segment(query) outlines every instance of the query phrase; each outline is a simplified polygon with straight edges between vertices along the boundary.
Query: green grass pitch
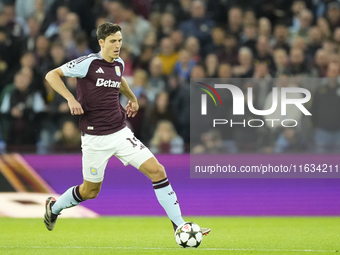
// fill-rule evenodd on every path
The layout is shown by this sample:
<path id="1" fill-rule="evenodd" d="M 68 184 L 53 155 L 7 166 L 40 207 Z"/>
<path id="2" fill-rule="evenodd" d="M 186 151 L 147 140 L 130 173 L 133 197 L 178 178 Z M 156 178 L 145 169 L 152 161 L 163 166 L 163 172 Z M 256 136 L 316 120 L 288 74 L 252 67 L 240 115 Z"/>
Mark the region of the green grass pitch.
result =
<path id="1" fill-rule="evenodd" d="M 174 239 L 171 224 L 167 218 L 163 217 L 104 217 L 92 219 L 64 219 L 61 215 L 54 230 L 50 233 L 44 226 L 43 219 L 24 219 L 0 218 L 0 255 L 17 254 L 23 255 L 33 254 L 143 254 L 266 254 L 340 254 L 340 217 L 185 217 L 204 227 L 209 227 L 213 230 L 209 235 L 205 236 L 200 247 L 196 249 L 185 249 L 178 247 Z"/>

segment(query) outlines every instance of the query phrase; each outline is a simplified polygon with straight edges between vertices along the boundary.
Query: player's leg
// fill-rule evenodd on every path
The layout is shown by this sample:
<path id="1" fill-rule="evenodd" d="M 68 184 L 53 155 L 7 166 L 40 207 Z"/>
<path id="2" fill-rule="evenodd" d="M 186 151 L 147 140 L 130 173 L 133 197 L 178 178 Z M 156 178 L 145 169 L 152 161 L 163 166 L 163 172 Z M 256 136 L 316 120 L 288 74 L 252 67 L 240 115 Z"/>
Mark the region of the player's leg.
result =
<path id="1" fill-rule="evenodd" d="M 183 223 L 184 223 L 177 198 L 167 178 L 164 168 L 156 159 L 149 149 L 136 138 L 130 129 L 126 127 L 115 134 L 117 137 L 116 141 L 118 150 L 113 154 L 125 165 L 129 164 L 138 169 L 151 179 L 158 200 L 165 210 L 168 216 L 173 223 L 175 227 Z"/>
<path id="2" fill-rule="evenodd" d="M 86 200 L 96 198 L 100 190 L 103 179 L 106 166 L 108 161 L 112 154 L 108 148 L 105 148 L 101 145 L 108 145 L 108 140 L 106 136 L 94 136 L 86 135 L 82 137 L 82 166 L 83 178 L 84 180 L 82 184 L 70 188 L 65 192 L 61 196 L 57 201 L 53 197 L 49 197 L 46 201 L 45 206 L 45 217 L 44 221 L 48 230 L 53 230 L 58 216 L 62 210 L 75 206 Z"/>
<path id="3" fill-rule="evenodd" d="M 151 179 L 156 196 L 159 202 L 162 206 L 166 212 L 172 223 L 175 231 L 176 231 L 177 227 L 185 222 L 182 217 L 180 208 L 177 196 L 168 180 L 166 173 L 164 168 L 152 154 L 148 149 L 144 151 L 144 159 L 146 158 L 148 159 L 144 161 L 141 155 L 130 161 L 130 164 L 136 167 L 143 173 Z M 202 235 L 206 235 L 211 232 L 210 228 L 201 228 Z"/>
<path id="4" fill-rule="evenodd" d="M 166 212 L 168 216 L 172 222 L 175 230 L 177 227 L 185 222 L 182 217 L 180 207 L 177 198 L 176 194 L 173 189 L 167 178 L 166 173 L 163 166 L 159 163 L 155 157 L 151 157 L 144 162 L 140 165 L 139 170 L 151 179 L 156 196 L 159 202 Z"/>
<path id="5" fill-rule="evenodd" d="M 102 182 L 94 183 L 84 180 L 83 184 L 71 187 L 65 192 L 61 196 L 57 201 L 54 197 L 50 197 L 46 200 L 45 207 L 45 212 L 46 210 L 44 222 L 48 230 L 53 230 L 58 216 L 62 210 L 73 207 L 88 199 L 92 199 L 96 198 L 100 190 Z"/>
<path id="6" fill-rule="evenodd" d="M 81 184 L 79 189 L 80 193 L 80 194 L 84 200 L 93 199 L 95 199 L 98 195 L 101 189 L 102 182 L 96 183 L 91 182 L 86 180 L 85 179 L 82 185 Z"/>
<path id="7" fill-rule="evenodd" d="M 175 193 L 167 178 L 164 168 L 157 160 L 148 148 L 137 139 L 129 128 L 127 127 L 115 133 L 117 138 L 116 142 L 118 150 L 114 154 L 117 158 L 121 160 L 124 165 L 130 164 L 139 170 L 151 179 L 156 196 L 159 202 L 162 206 L 173 224 L 174 230 L 180 225 L 185 222 L 182 217 L 180 207 Z M 211 229 L 205 228 L 206 229 L 201 228 L 202 233 L 205 234 L 209 233 Z"/>
<path id="8" fill-rule="evenodd" d="M 44 222 L 48 230 L 52 231 L 54 229 L 56 222 L 58 216 L 62 210 L 68 208 L 73 207 L 84 201 L 84 200 L 80 194 L 80 186 L 82 185 L 78 185 L 70 188 L 64 192 L 58 200 L 57 200 L 53 197 L 48 197 L 45 203 L 45 209 Z"/>
<path id="9" fill-rule="evenodd" d="M 84 180 L 83 184 L 69 188 L 65 193 L 63 193 L 61 197 L 56 201 L 52 207 L 52 213 L 56 215 L 60 215 L 58 214 L 64 209 L 66 209 L 75 206 L 84 201 L 89 199 L 93 199 L 96 198 L 100 190 L 102 182 L 96 183 L 91 182 L 86 180 Z"/>

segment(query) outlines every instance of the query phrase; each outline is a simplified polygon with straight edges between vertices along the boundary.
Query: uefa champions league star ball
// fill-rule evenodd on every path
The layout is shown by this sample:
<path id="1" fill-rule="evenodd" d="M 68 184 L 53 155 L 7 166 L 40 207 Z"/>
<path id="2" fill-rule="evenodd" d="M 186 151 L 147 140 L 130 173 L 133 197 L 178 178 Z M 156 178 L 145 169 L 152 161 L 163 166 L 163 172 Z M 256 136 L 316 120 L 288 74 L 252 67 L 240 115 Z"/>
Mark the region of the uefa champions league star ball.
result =
<path id="1" fill-rule="evenodd" d="M 192 222 L 186 222 L 179 226 L 178 227 L 175 233 L 175 239 L 177 243 L 180 247 L 186 248 L 188 247 L 193 248 L 197 248 L 201 243 L 203 239 L 203 236 L 199 226 L 196 224 Z"/>

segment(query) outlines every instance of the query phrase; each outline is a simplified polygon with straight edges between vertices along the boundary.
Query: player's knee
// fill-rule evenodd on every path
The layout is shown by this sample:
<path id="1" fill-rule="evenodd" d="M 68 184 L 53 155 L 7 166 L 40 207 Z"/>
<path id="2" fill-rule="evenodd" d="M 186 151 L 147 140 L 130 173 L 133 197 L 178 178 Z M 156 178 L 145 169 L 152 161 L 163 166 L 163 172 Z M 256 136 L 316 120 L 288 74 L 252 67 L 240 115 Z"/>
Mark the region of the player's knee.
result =
<path id="1" fill-rule="evenodd" d="M 95 199 L 98 195 L 100 191 L 100 189 L 95 189 L 91 190 L 87 192 L 83 195 L 83 198 L 84 200 Z"/>
<path id="2" fill-rule="evenodd" d="M 99 192 L 100 191 L 96 192 L 98 191 L 92 191 L 89 195 L 89 199 L 94 199 L 98 196 Z"/>
<path id="3" fill-rule="evenodd" d="M 153 182 L 159 181 L 165 178 L 166 178 L 166 173 L 164 167 L 160 164 L 158 164 L 160 163 L 156 164 L 150 172 L 150 176 L 149 176 Z"/>

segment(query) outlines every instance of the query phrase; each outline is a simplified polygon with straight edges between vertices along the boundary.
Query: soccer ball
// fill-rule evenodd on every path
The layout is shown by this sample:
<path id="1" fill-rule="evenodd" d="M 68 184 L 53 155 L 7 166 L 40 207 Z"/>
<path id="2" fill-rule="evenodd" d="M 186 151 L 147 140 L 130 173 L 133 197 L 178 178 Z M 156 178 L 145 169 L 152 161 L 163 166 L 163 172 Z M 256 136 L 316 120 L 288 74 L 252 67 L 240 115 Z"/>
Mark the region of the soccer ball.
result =
<path id="1" fill-rule="evenodd" d="M 175 239 L 178 245 L 184 248 L 190 247 L 192 248 L 196 248 L 201 244 L 203 237 L 201 230 L 200 232 L 200 227 L 196 224 L 192 222 L 186 222 L 184 223 L 178 227 L 175 233 Z"/>

